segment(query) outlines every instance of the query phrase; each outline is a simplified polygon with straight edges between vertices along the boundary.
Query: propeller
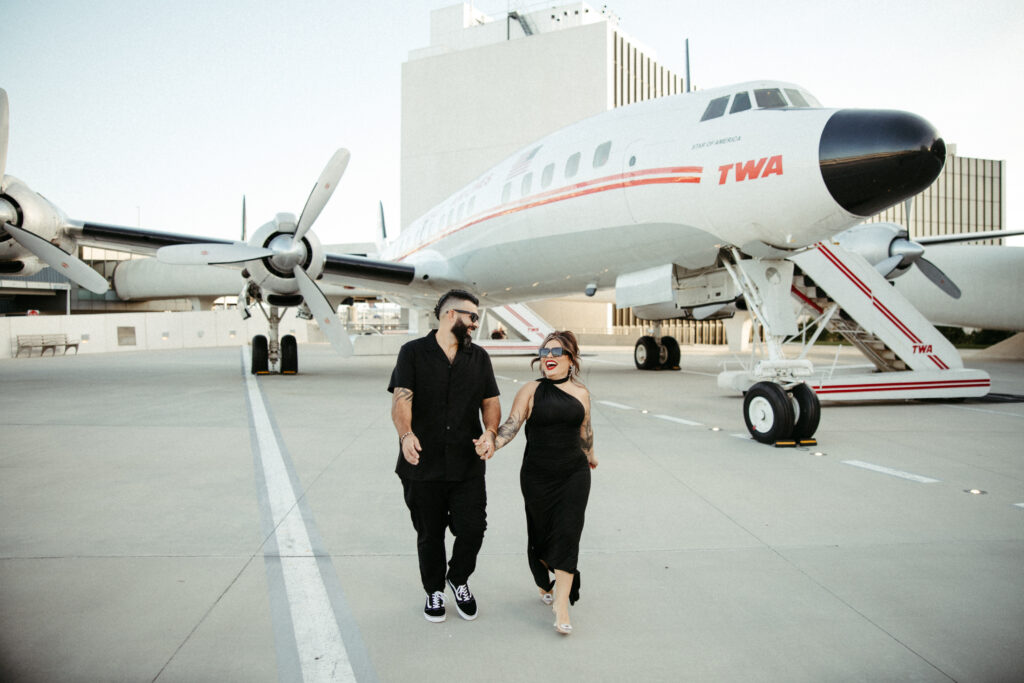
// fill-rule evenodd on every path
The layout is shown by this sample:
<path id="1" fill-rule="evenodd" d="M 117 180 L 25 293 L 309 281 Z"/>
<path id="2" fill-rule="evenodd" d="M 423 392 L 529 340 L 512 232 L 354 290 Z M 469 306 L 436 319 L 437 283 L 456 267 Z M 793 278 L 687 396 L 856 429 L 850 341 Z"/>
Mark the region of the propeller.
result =
<path id="1" fill-rule="evenodd" d="M 315 283 L 299 265 L 293 267 L 293 272 L 304 300 L 316 319 L 318 325 L 330 342 L 343 357 L 348 357 L 352 356 L 354 349 L 350 338 L 326 297 Z"/>
<path id="2" fill-rule="evenodd" d="M 316 184 L 311 192 L 301 213 L 293 239 L 293 246 L 298 244 L 321 212 L 333 193 L 348 164 L 350 157 L 349 151 L 343 148 L 336 151 L 323 170 Z"/>
<path id="3" fill-rule="evenodd" d="M 109 284 L 106 279 L 95 270 L 79 259 L 53 244 L 35 234 L 7 223 L 3 228 L 13 237 L 18 244 L 32 253 L 38 258 L 79 285 L 97 294 L 104 294 L 109 288 Z"/>
<path id="4" fill-rule="evenodd" d="M 97 294 L 102 294 L 109 290 L 109 285 L 105 278 L 84 262 L 49 241 L 30 231 L 12 224 L 18 220 L 18 213 L 12 205 L 4 199 L 0 199 L 0 227 L 8 233 L 18 245 L 30 252 L 43 262 L 81 286 Z M 27 193 L 32 193 L 23 183 L 5 175 L 7 158 L 9 135 L 9 103 L 6 91 L 0 88 L 0 192 L 6 191 L 9 186 L 22 189 Z M 47 201 L 46 206 L 52 207 Z"/>
<path id="5" fill-rule="evenodd" d="M 157 251 L 158 260 L 173 265 L 208 265 L 247 262 L 266 260 L 266 268 L 272 268 L 273 274 L 269 281 L 278 281 L 277 289 L 265 279 L 260 280 L 260 287 L 272 292 L 288 294 L 295 293 L 288 282 L 283 284 L 287 291 L 281 291 L 280 280 L 290 272 L 305 302 L 328 339 L 340 354 L 347 357 L 353 354 L 352 342 L 325 295 L 303 267 L 310 257 L 309 246 L 304 238 L 332 195 L 349 162 L 350 152 L 342 148 L 335 152 L 324 168 L 306 201 L 299 219 L 293 229 L 290 215 L 280 214 L 273 234 L 265 239 L 261 235 L 263 229 L 252 238 L 262 246 L 240 242 L 226 244 L 200 243 L 166 246 Z M 245 234 L 245 199 L 243 198 L 243 237 Z M 290 219 L 285 223 L 280 222 L 281 215 Z"/>
<path id="6" fill-rule="evenodd" d="M 922 274 L 949 296 L 955 299 L 961 298 L 961 291 L 955 283 L 939 268 L 933 263 L 924 257 L 925 249 L 919 244 L 908 239 L 906 230 L 901 230 L 899 234 L 890 242 L 888 250 L 889 256 L 875 265 L 876 270 L 887 278 L 895 270 L 903 270 L 915 264 Z M 909 222 L 910 212 L 912 207 L 913 197 L 906 199 L 905 206 L 905 219 Z"/>
<path id="7" fill-rule="evenodd" d="M 3 191 L 3 183 L 5 174 L 9 134 L 9 112 L 8 97 L 6 91 L 0 87 L 0 191 Z"/>
<path id="8" fill-rule="evenodd" d="M 197 243 L 176 245 L 161 247 L 157 252 L 158 261 L 173 265 L 208 265 L 233 263 L 256 260 L 270 256 L 274 256 L 277 252 L 269 248 L 251 246 L 243 242 L 236 242 L 231 244 Z"/>

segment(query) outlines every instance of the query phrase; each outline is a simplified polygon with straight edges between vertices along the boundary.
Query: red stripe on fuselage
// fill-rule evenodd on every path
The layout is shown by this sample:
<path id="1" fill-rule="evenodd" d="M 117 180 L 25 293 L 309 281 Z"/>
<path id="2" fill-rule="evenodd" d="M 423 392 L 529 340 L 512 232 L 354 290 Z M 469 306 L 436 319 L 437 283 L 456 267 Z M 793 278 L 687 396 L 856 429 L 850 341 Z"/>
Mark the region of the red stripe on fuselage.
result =
<path id="1" fill-rule="evenodd" d="M 633 171 L 582 182 L 553 190 L 491 209 L 489 213 L 470 219 L 466 222 L 419 245 L 397 258 L 396 261 L 401 261 L 416 252 L 462 230 L 492 219 L 545 205 L 606 191 L 644 185 L 660 184 L 689 183 L 700 184 L 703 167 L 689 166 L 682 166 Z M 676 174 L 668 177 L 654 178 L 638 178 L 647 175 L 663 175 Z"/>

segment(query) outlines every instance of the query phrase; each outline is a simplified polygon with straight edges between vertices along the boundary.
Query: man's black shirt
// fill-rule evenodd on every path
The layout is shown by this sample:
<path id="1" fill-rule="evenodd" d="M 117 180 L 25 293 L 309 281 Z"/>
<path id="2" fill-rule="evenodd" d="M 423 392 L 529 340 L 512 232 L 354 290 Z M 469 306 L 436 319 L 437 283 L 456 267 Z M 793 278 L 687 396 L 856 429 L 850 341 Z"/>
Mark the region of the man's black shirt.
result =
<path id="1" fill-rule="evenodd" d="M 402 455 L 400 446 L 396 474 L 405 479 L 427 481 L 461 481 L 485 474 L 485 463 L 476 453 L 472 440 L 479 437 L 483 431 L 480 420 L 481 401 L 499 395 L 489 356 L 483 349 L 473 343 L 468 349 L 460 346 L 451 364 L 436 339 L 436 329 L 425 336 L 402 345 L 387 391 L 393 393 L 396 387 L 408 388 L 413 392 L 411 427 L 422 447 L 419 464 L 411 466 Z"/>

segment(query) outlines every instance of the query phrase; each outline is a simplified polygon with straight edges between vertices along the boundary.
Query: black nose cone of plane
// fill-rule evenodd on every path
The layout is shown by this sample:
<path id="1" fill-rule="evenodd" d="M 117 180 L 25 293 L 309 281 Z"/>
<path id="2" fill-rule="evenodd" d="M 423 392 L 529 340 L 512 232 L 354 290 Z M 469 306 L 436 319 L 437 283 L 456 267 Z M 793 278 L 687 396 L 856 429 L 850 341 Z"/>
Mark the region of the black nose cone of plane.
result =
<path id="1" fill-rule="evenodd" d="M 836 202 L 849 212 L 859 216 L 870 216 L 917 194 L 929 186 L 941 172 L 945 159 L 945 144 L 934 127 L 923 118 L 907 112 L 884 110 L 851 110 L 838 110 L 826 124 L 821 137 L 819 151 L 819 164 L 824 182 Z"/>

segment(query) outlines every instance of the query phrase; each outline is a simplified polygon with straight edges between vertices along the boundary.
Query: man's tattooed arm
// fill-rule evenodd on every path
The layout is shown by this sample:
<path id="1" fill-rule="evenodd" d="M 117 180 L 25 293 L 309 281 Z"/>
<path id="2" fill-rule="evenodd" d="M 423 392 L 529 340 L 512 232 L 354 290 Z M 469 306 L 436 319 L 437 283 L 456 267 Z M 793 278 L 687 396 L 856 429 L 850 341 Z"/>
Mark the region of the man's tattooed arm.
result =
<path id="1" fill-rule="evenodd" d="M 397 431 L 400 436 L 405 433 L 411 430 L 412 407 L 413 391 L 410 389 L 402 387 L 396 387 L 393 392 L 392 411 L 392 416 L 393 422 Z"/>

